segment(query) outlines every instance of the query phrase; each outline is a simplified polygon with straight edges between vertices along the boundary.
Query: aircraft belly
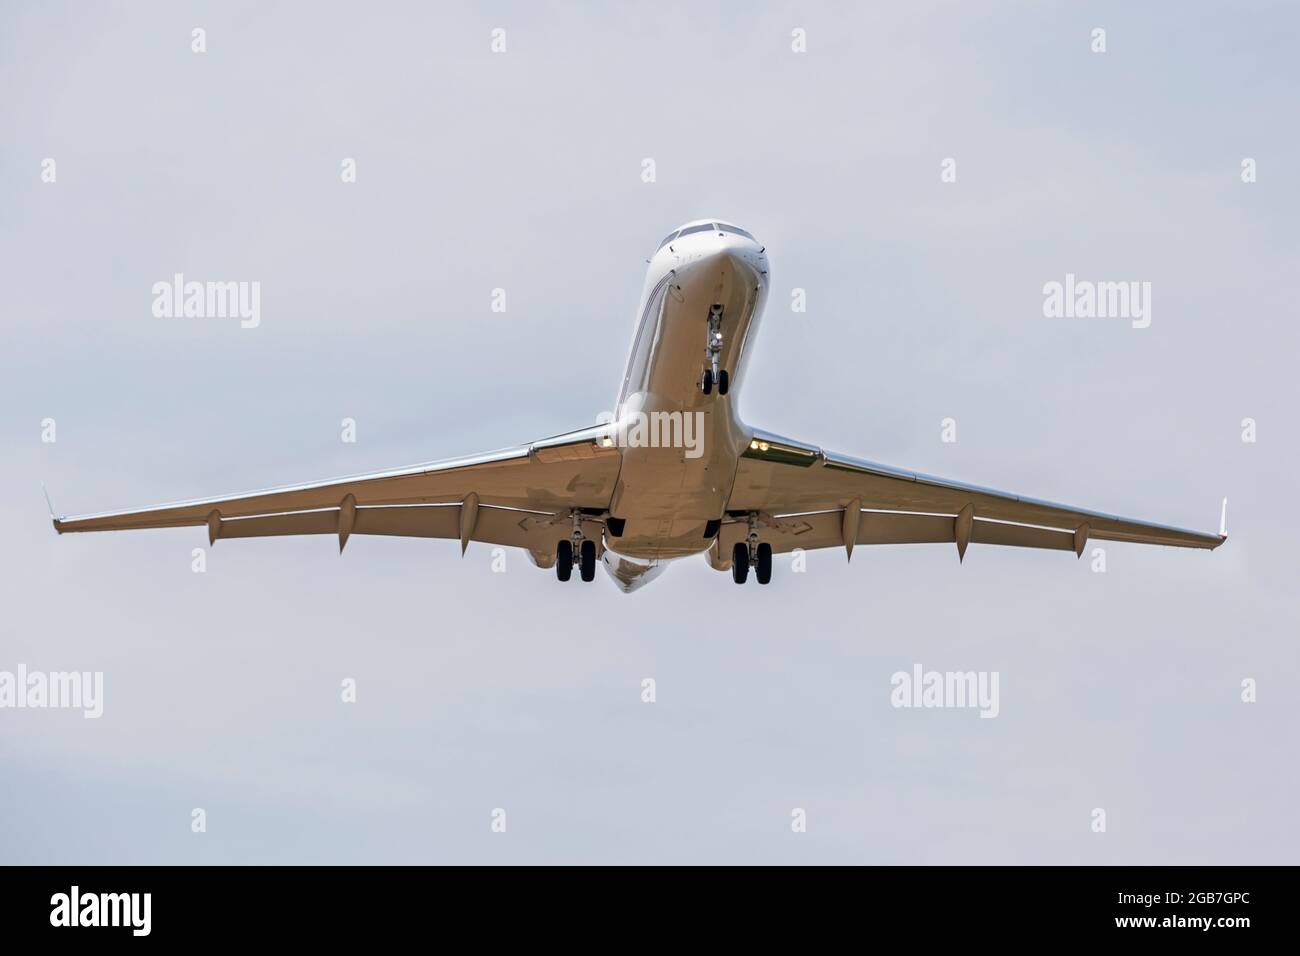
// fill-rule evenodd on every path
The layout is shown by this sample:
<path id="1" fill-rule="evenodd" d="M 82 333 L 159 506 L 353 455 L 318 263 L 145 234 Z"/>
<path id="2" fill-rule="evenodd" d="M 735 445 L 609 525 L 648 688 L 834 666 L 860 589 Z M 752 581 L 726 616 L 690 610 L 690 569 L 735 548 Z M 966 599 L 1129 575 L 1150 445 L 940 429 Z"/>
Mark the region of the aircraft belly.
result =
<path id="1" fill-rule="evenodd" d="M 646 559 L 664 559 L 684 556 L 705 550 L 710 542 L 703 536 L 706 522 L 720 515 L 734 470 L 734 463 L 724 487 L 714 461 L 685 459 L 679 449 L 644 448 L 625 450 L 614 512 L 625 519 L 624 533 L 614 545 L 621 554 Z"/>
<path id="2" fill-rule="evenodd" d="M 705 552 L 713 540 L 705 537 L 706 523 L 721 518 L 734 480 L 737 460 L 749 438 L 734 408 L 735 384 L 726 396 L 703 393 L 699 383 L 705 366 L 709 307 L 722 304 L 724 340 L 720 365 L 735 374 L 742 368 L 745 341 L 761 308 L 764 289 L 757 274 L 735 260 L 683 264 L 677 271 L 651 326 L 639 341 L 640 357 L 631 364 L 641 373 L 632 377 L 618 415 L 625 422 L 643 415 L 648 427 L 639 446 L 629 432 L 610 512 L 625 521 L 623 534 L 609 543 L 620 554 L 643 560 L 665 560 Z M 645 448 L 645 437 L 662 438 L 664 415 L 688 442 L 662 442 Z"/>

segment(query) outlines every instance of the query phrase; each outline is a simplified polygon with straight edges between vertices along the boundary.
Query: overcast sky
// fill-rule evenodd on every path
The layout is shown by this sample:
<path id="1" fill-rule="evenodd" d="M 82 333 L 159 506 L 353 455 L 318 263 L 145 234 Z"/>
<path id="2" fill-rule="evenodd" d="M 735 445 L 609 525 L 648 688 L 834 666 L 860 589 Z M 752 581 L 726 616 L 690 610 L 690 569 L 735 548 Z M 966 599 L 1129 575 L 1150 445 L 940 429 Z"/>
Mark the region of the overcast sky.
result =
<path id="1" fill-rule="evenodd" d="M 883 4 L 326 4 L 6 3 L 0 13 L 0 257 L 3 269 L 0 669 L 103 671 L 105 712 L 0 709 L 0 862 L 1207 863 L 1296 862 L 1298 627 L 1296 486 L 1300 133 L 1294 4 Z M 262 487 L 481 451 L 585 426 L 614 403 L 649 254 L 678 223 L 711 215 L 740 224 L 767 245 L 774 285 L 740 405 L 750 424 L 850 454 L 1011 491 L 1213 532 L 1228 496 L 1230 541 L 1215 553 L 1107 544 L 1105 573 L 1067 554 L 932 545 L 815 552 L 801 575 L 778 557 L 772 586 L 740 588 L 693 557 L 630 597 L 605 578 L 562 586 L 515 551 L 495 574 L 488 545 L 355 537 L 342 558 L 329 537 L 221 542 L 193 574 L 203 529 L 56 537 L 39 486 L 68 515 Z M 890 675 L 914 667 L 1000 674 L 1000 714 L 892 708 Z M 173 277 L 261 282 L 261 323 L 153 317 L 151 285 Z M 1042 288 L 1066 277 L 1152 283 L 1152 321 L 1044 318 Z M 507 290 L 507 312 L 490 311 L 492 289 Z M 342 419 L 357 421 L 357 442 L 340 441 Z"/>

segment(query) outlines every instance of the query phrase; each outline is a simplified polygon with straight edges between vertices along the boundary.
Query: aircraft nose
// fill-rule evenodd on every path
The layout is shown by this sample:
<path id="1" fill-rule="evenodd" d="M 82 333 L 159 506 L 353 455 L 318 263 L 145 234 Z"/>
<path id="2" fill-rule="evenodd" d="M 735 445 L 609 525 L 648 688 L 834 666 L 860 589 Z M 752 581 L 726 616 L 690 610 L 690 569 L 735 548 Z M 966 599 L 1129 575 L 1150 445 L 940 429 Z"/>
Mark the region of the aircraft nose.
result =
<path id="1" fill-rule="evenodd" d="M 765 256 L 757 246 L 747 248 L 740 243 L 727 243 L 700 253 L 691 261 L 680 267 L 677 272 L 677 289 L 689 298 L 698 298 L 712 302 L 724 302 L 740 290 L 764 286 L 767 282 L 767 266 Z"/>
<path id="2" fill-rule="evenodd" d="M 720 248 L 705 258 L 715 272 L 727 273 L 736 280 L 749 284 L 766 284 L 768 268 L 766 257 L 761 247 L 752 241 L 737 237 L 733 239 L 729 237 Z"/>
<path id="3" fill-rule="evenodd" d="M 711 262 L 719 266 L 741 269 L 747 268 L 756 273 L 767 271 L 765 249 L 750 236 L 720 230 L 703 236 L 695 250 L 701 259 Z"/>

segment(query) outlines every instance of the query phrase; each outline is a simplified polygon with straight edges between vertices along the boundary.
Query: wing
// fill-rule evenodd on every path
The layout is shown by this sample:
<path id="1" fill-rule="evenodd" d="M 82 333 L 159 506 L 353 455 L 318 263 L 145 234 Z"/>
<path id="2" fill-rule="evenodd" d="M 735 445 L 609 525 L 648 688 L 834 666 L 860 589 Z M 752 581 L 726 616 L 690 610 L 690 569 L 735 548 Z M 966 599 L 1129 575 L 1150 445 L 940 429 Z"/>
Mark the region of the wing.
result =
<path id="1" fill-rule="evenodd" d="M 599 541 L 600 514 L 606 511 L 619 473 L 619 452 L 602 441 L 609 429 L 600 425 L 526 445 L 473 456 L 253 492 L 160 505 L 137 510 L 54 518 L 58 533 L 196 526 L 207 526 L 210 543 L 218 539 L 306 534 L 338 534 L 341 549 L 352 533 L 460 539 L 463 551 L 469 540 L 527 548 L 544 567 L 552 560 L 556 540 L 571 531 L 570 515 L 576 511 L 586 515 L 584 533 Z"/>
<path id="2" fill-rule="evenodd" d="M 1039 500 L 924 475 L 834 453 L 756 430 L 739 463 L 727 513 L 759 513 L 763 540 L 771 543 L 775 552 L 842 546 L 851 554 L 854 544 L 955 543 L 962 558 L 970 542 L 1068 551 L 1081 555 L 1089 539 L 1211 549 L 1226 541 L 1226 534 L 1200 533 Z M 715 566 L 728 567 L 732 545 L 746 538 L 747 520 L 729 520 L 722 526 L 713 560 Z"/>

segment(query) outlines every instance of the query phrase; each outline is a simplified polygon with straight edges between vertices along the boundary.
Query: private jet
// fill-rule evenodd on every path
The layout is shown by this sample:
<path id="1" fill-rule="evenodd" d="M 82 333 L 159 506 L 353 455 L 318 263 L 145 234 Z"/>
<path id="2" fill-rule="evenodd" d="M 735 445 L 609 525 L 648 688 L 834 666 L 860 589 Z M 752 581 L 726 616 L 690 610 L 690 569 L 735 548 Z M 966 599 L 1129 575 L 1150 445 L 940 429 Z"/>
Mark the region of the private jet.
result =
<path id="1" fill-rule="evenodd" d="M 1020 496 L 863 460 L 752 427 L 740 418 L 737 407 L 770 284 L 766 248 L 746 230 L 719 220 L 699 220 L 673 230 L 652 254 L 615 412 L 594 426 L 506 449 L 371 473 L 125 511 L 51 518 L 58 533 L 205 526 L 210 545 L 221 539 L 295 535 L 337 535 L 340 553 L 353 534 L 458 539 L 462 555 L 471 541 L 524 549 L 534 564 L 569 582 L 576 564 L 581 581 L 593 581 L 599 563 L 625 593 L 655 579 L 671 561 L 703 552 L 710 566 L 743 585 L 751 573 L 760 585 L 771 582 L 774 555 L 842 546 L 848 559 L 857 545 L 954 543 L 960 561 L 971 543 L 1083 553 L 1089 540 L 1214 549 L 1225 540 L 1226 499 L 1219 534 L 1200 533 Z"/>

